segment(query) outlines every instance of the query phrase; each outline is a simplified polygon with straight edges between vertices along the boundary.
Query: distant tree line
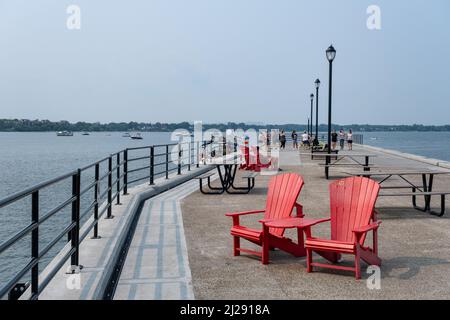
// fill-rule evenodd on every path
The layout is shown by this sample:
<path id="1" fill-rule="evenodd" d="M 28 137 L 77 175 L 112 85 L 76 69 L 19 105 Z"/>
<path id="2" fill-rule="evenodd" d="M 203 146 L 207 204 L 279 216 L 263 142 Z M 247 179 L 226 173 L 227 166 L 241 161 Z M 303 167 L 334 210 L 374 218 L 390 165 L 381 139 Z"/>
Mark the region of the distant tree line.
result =
<path id="1" fill-rule="evenodd" d="M 29 132 L 38 131 L 42 132 L 51 131 L 68 131 L 81 132 L 85 131 L 90 132 L 114 131 L 123 132 L 132 131 L 155 132 L 170 132 L 179 129 L 193 130 L 193 124 L 188 122 L 174 123 L 165 123 L 157 122 L 153 123 L 135 122 L 128 122 L 96 123 L 80 122 L 73 123 L 66 121 L 59 121 L 55 122 L 47 120 L 9 119 L 0 119 L 0 131 L 5 132 Z M 363 124 L 341 125 L 333 124 L 333 129 L 339 130 L 341 127 L 347 130 L 351 129 L 356 132 L 403 131 L 450 131 L 450 125 L 444 125 L 440 126 L 415 124 L 413 125 L 375 125 Z M 214 128 L 223 131 L 227 129 L 241 129 L 245 130 L 253 128 L 257 130 L 262 129 L 278 129 L 288 131 L 296 130 L 303 131 L 307 129 L 307 124 L 285 124 L 281 125 L 271 124 L 251 124 L 228 122 L 229 123 L 209 124 L 203 123 L 203 130 Z M 322 124 L 319 127 L 319 131 L 324 132 L 328 129 L 328 125 Z"/>

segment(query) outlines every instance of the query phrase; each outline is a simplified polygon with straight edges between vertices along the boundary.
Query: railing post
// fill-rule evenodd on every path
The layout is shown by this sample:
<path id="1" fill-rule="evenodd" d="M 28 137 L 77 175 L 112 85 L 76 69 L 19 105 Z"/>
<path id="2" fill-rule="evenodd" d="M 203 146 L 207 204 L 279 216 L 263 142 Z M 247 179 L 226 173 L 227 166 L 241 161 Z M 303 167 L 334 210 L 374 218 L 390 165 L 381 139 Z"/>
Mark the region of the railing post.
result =
<path id="1" fill-rule="evenodd" d="M 32 259 L 36 261 L 36 264 L 32 267 L 31 272 L 31 300 L 38 299 L 39 287 L 39 283 L 38 279 L 39 273 L 39 265 L 38 261 L 39 257 L 39 200 L 39 190 L 32 192 L 32 223 L 37 224 L 35 229 L 32 231 L 31 238 L 31 253 Z"/>
<path id="2" fill-rule="evenodd" d="M 150 149 L 150 185 L 154 185 L 154 146 L 151 146 Z"/>
<path id="3" fill-rule="evenodd" d="M 166 151 L 165 155 L 166 153 L 165 166 L 165 178 L 167 179 L 169 178 L 168 174 L 169 176 L 169 145 L 166 145 Z"/>
<path id="4" fill-rule="evenodd" d="M 72 268 L 75 266 L 79 266 L 79 244 L 80 212 L 80 180 L 81 172 L 79 168 L 76 173 L 72 175 L 72 196 L 76 198 L 72 204 L 72 220 L 75 224 L 75 226 L 72 230 L 70 239 L 72 248 L 75 250 L 71 256 L 71 262 Z"/>
<path id="5" fill-rule="evenodd" d="M 111 155 L 108 159 L 108 204 L 107 215 L 106 219 L 111 219 L 115 216 L 112 216 L 112 157 Z"/>
<path id="6" fill-rule="evenodd" d="M 206 141 L 203 141 L 202 143 L 202 147 L 203 161 L 203 165 L 206 165 L 207 151 L 207 146 Z"/>
<path id="7" fill-rule="evenodd" d="M 128 194 L 127 190 L 128 184 L 128 149 L 125 149 L 124 152 L 124 187 L 123 194 L 126 195 Z"/>
<path id="8" fill-rule="evenodd" d="M 227 154 L 227 148 L 226 139 L 227 138 L 223 137 L 222 144 L 222 149 L 223 147 L 222 154 L 224 156 L 228 155 Z"/>
<path id="9" fill-rule="evenodd" d="M 196 141 L 197 151 L 196 166 L 198 169 L 200 165 L 200 145 L 199 141 Z"/>
<path id="10" fill-rule="evenodd" d="M 116 166 L 117 164 L 116 173 L 116 180 L 117 178 L 116 186 L 117 192 L 116 205 L 120 205 L 121 204 L 120 201 L 120 152 L 118 152 L 116 156 Z"/>
<path id="11" fill-rule="evenodd" d="M 191 142 L 192 141 L 188 142 L 188 149 L 189 147 L 188 154 L 188 171 L 191 171 L 191 164 L 192 156 L 191 151 L 192 147 Z"/>
<path id="12" fill-rule="evenodd" d="M 177 174 L 180 175 L 181 175 L 181 163 L 182 153 L 181 144 L 178 144 L 178 167 Z"/>
<path id="13" fill-rule="evenodd" d="M 94 234 L 92 238 L 93 239 L 99 239 L 98 232 L 98 212 L 99 206 L 98 202 L 99 194 L 99 167 L 99 163 L 96 163 L 95 168 L 95 178 L 94 197 L 94 204 L 95 202 L 94 209 L 94 218 L 95 222 L 94 229 Z"/>

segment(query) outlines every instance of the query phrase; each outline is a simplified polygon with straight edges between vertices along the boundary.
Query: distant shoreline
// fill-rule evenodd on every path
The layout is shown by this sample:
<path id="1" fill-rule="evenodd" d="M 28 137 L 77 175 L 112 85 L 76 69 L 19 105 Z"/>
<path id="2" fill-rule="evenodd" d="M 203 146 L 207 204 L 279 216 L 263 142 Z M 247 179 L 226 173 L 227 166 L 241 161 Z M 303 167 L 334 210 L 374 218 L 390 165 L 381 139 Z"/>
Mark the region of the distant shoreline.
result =
<path id="1" fill-rule="evenodd" d="M 188 122 L 172 123 L 163 123 L 159 122 L 149 123 L 142 122 L 100 123 L 79 122 L 73 123 L 66 121 L 61 121 L 55 122 L 47 120 L 7 119 L 0 119 L 0 132 L 54 132 L 61 131 L 84 132 L 131 132 L 135 131 L 148 132 L 171 132 L 177 129 L 183 129 L 193 131 L 193 124 Z M 343 127 L 346 130 L 352 129 L 353 131 L 362 133 L 367 132 L 450 132 L 450 125 L 422 125 L 418 124 L 408 125 L 384 125 L 352 124 L 342 125 L 333 123 L 332 128 L 338 130 Z M 252 129 L 258 130 L 263 129 L 279 129 L 289 132 L 293 130 L 300 131 L 307 130 L 307 124 L 252 124 L 230 122 L 217 124 L 207 123 L 202 124 L 204 130 L 213 129 L 217 129 L 223 131 L 227 129 L 241 129 L 245 130 Z M 320 124 L 318 130 L 321 132 L 327 132 L 329 127 L 325 124 Z"/>

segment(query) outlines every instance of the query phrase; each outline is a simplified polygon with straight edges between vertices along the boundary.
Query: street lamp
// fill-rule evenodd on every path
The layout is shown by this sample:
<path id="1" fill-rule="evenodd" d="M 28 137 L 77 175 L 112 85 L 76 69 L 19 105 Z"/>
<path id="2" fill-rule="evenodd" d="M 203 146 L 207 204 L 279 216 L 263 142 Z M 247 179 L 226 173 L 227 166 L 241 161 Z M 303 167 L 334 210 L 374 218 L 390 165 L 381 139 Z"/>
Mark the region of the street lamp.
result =
<path id="1" fill-rule="evenodd" d="M 309 134 L 310 130 L 309 132 L 310 126 L 310 119 L 308 116 L 307 120 L 307 124 L 308 136 Z"/>
<path id="2" fill-rule="evenodd" d="M 319 96 L 319 88 L 321 83 L 319 79 L 316 79 L 315 83 L 316 91 L 316 126 L 314 143 L 312 144 L 317 145 L 319 144 L 318 135 L 318 114 Z"/>
<path id="3" fill-rule="evenodd" d="M 331 114 L 332 110 L 332 67 L 333 59 L 334 61 L 336 55 L 336 51 L 332 45 L 326 50 L 326 55 L 327 59 L 329 62 L 329 91 L 328 112 L 328 152 L 329 156 L 331 153 L 331 128 L 332 118 Z M 330 156 L 329 157 L 328 155 L 326 162 L 327 165 L 330 163 Z M 327 166 L 326 167 L 326 175 L 328 179 L 328 166 Z"/>
<path id="4" fill-rule="evenodd" d="M 312 136 L 313 116 L 313 106 L 314 94 L 311 94 L 310 97 L 311 101 L 310 120 L 310 125 L 308 125 L 308 133 L 311 137 Z"/>

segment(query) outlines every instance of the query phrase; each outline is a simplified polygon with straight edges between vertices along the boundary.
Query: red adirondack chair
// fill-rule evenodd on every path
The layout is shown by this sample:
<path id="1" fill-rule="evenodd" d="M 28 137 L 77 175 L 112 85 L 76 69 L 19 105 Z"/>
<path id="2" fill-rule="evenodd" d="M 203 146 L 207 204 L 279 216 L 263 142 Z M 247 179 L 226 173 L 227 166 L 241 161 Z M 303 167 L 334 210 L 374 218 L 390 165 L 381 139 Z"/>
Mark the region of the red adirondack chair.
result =
<path id="1" fill-rule="evenodd" d="M 240 146 L 241 154 L 241 162 L 240 169 L 246 169 L 250 168 L 250 156 L 249 147 L 245 146 Z"/>
<path id="2" fill-rule="evenodd" d="M 304 184 L 303 178 L 299 175 L 294 173 L 288 173 L 273 177 L 269 183 L 268 192 L 265 210 L 235 213 L 229 213 L 225 215 L 233 218 L 233 225 L 231 229 L 231 234 L 234 239 L 234 256 L 238 256 L 243 252 L 260 256 L 263 264 L 269 264 L 269 249 L 277 248 L 297 256 L 305 256 L 306 253 L 304 247 L 303 235 L 301 231 L 298 232 L 298 244 L 283 236 L 285 230 L 280 228 L 269 228 L 264 226 L 265 223 L 278 219 L 285 219 L 290 217 L 295 206 L 297 217 L 303 217 L 302 206 L 296 201 Z M 239 217 L 246 215 L 259 214 L 264 212 L 264 219 L 259 221 L 263 225 L 260 230 L 247 227 L 240 225 Z M 240 248 L 240 239 L 242 238 L 263 247 L 261 252 Z"/>
<path id="3" fill-rule="evenodd" d="M 258 147 L 253 146 L 251 147 L 251 151 L 250 153 L 250 148 L 246 146 L 242 146 L 240 147 L 241 151 L 241 162 L 240 169 L 249 170 L 259 172 L 261 171 L 261 168 L 269 168 L 271 165 L 271 161 L 267 164 L 262 164 L 260 158 L 260 154 L 258 148 Z"/>
<path id="4" fill-rule="evenodd" d="M 256 171 L 260 171 L 261 168 L 268 168 L 270 167 L 272 163 L 271 163 L 272 161 L 267 162 L 269 163 L 263 164 L 261 163 L 260 156 L 259 147 L 253 146 L 251 148 L 253 154 L 255 155 L 256 159 L 256 163 L 255 167 Z"/>
<path id="5" fill-rule="evenodd" d="M 331 218 L 318 221 L 317 223 L 321 223 L 327 221 L 331 221 L 331 240 L 312 237 L 310 227 L 305 229 L 306 237 L 305 246 L 307 253 L 307 272 L 312 272 L 314 266 L 342 270 L 346 270 L 355 272 L 356 279 L 360 279 L 361 275 L 360 266 L 360 258 L 370 265 L 381 266 L 381 260 L 378 256 L 377 231 L 381 222 L 376 220 L 375 204 L 379 193 L 380 186 L 376 181 L 362 177 L 353 177 L 337 181 L 330 184 L 330 200 Z M 354 267 L 348 267 L 330 264 L 325 264 L 313 262 L 312 252 L 318 253 L 328 260 L 334 263 L 338 262 L 341 258 L 341 254 L 350 254 L 355 256 L 355 263 Z M 373 231 L 373 244 L 372 248 L 365 246 L 364 244 L 368 231 Z"/>

